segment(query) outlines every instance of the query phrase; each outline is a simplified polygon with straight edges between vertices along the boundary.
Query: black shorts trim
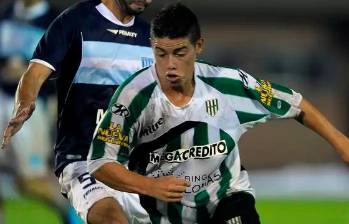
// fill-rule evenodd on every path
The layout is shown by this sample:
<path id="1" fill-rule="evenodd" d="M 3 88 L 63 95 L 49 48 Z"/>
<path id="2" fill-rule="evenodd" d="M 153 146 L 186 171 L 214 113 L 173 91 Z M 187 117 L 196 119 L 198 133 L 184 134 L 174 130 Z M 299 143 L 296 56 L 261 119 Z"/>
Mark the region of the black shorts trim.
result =
<path id="1" fill-rule="evenodd" d="M 214 213 L 214 214 L 209 223 L 222 224 L 232 223 L 233 224 L 260 224 L 259 216 L 255 206 L 255 200 L 254 196 L 249 193 L 243 192 L 233 193 L 231 196 L 222 199 L 219 203 Z"/>

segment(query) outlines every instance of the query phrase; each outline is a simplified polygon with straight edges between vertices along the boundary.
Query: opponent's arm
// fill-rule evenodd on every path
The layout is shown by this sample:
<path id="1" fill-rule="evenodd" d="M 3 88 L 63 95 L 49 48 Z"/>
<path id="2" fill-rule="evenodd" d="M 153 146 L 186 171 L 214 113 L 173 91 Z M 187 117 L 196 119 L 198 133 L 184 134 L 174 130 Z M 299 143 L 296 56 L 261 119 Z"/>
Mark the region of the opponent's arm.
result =
<path id="1" fill-rule="evenodd" d="M 342 156 L 343 160 L 349 163 L 349 139 L 341 132 L 331 124 L 331 122 L 309 102 L 303 98 L 300 105 L 301 113 L 298 117 L 297 120 L 303 124 L 317 133 L 330 143 L 338 153 Z"/>
<path id="2" fill-rule="evenodd" d="M 109 163 L 105 163 L 92 174 L 97 179 L 112 188 L 117 190 L 122 191 L 141 194 L 157 198 L 158 199 L 169 202 L 179 202 L 182 198 L 186 189 L 190 184 L 183 179 L 179 179 L 174 176 L 165 176 L 157 178 L 147 177 L 128 170 L 122 165 L 115 162 L 111 162 Z"/>
<path id="3" fill-rule="evenodd" d="M 42 85 L 51 73 L 53 71 L 47 67 L 43 65 L 38 63 L 33 62 L 29 64 L 28 69 L 24 73 L 21 78 L 17 87 L 15 98 L 14 106 L 13 115 L 8 124 L 4 132 L 2 144 L 1 148 L 4 149 L 8 145 L 10 141 L 12 136 L 16 134 L 21 128 L 24 122 L 29 119 L 35 109 L 35 101 L 38 95 L 40 89 Z"/>

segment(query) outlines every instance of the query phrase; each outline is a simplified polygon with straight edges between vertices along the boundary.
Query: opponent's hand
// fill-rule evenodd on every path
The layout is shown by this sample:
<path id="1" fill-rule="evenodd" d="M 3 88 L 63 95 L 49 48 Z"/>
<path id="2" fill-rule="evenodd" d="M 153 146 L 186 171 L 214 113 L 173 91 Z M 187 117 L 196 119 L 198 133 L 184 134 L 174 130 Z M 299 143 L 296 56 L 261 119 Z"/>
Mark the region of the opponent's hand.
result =
<path id="1" fill-rule="evenodd" d="M 154 197 L 163 201 L 170 202 L 180 202 L 183 197 L 186 190 L 186 188 L 190 186 L 190 183 L 182 179 L 180 179 L 174 176 L 162 176 L 164 177 L 155 178 L 150 190 L 149 193 L 150 196 Z"/>
<path id="2" fill-rule="evenodd" d="M 1 148 L 1 149 L 5 149 L 10 142 L 12 136 L 16 134 L 21 128 L 26 120 L 29 119 L 35 109 L 35 103 L 33 102 L 25 105 L 19 105 L 15 113 L 15 116 L 9 121 L 7 126 L 4 132 L 3 137 Z"/>

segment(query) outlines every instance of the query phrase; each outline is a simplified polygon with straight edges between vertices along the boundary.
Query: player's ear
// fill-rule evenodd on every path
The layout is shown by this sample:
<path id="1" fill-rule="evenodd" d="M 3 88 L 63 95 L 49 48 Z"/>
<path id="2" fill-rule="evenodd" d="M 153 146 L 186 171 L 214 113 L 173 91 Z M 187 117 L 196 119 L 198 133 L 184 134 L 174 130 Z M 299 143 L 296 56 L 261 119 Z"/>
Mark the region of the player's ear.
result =
<path id="1" fill-rule="evenodd" d="M 196 55 L 202 54 L 201 53 L 203 50 L 204 44 L 204 40 L 205 39 L 201 38 L 200 39 L 196 41 L 195 46 Z"/>

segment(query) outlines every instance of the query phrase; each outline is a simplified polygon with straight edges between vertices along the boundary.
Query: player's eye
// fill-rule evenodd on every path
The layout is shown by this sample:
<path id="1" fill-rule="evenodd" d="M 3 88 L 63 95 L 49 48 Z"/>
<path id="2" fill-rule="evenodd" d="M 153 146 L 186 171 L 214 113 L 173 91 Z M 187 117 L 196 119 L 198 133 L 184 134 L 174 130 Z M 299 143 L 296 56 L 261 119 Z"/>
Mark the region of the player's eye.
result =
<path id="1" fill-rule="evenodd" d="M 175 53 L 175 56 L 178 57 L 183 57 L 187 54 L 182 52 L 181 52 L 179 53 Z"/>
<path id="2" fill-rule="evenodd" d="M 156 52 L 156 56 L 161 57 L 159 58 L 163 58 L 166 54 L 162 52 Z"/>

